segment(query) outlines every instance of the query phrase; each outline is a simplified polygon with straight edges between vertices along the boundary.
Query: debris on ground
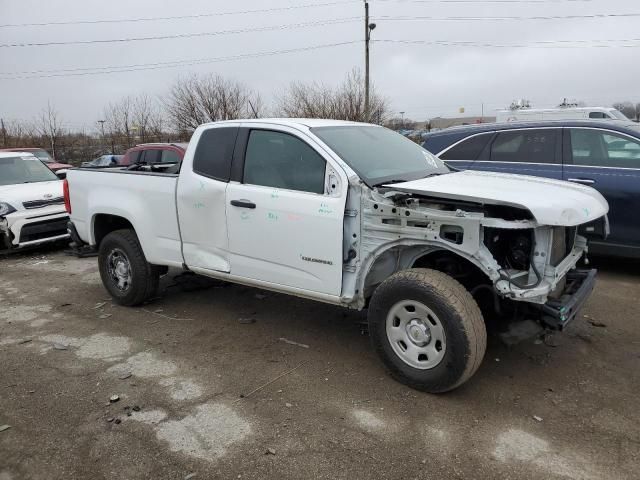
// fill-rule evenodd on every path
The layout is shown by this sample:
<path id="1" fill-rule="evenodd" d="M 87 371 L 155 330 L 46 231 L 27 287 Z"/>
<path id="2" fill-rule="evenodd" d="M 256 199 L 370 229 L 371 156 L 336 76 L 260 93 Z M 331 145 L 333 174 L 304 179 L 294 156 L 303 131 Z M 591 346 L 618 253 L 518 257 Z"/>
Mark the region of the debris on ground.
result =
<path id="1" fill-rule="evenodd" d="M 0 432 L 2 432 L 7 430 L 11 428 L 11 427 L 12 426 L 4 424 L 6 425 L 0 425 Z"/>
<path id="2" fill-rule="evenodd" d="M 539 416 L 535 415 L 534 414 L 532 418 L 538 422 L 542 422 L 543 420 L 543 418 Z"/>
<path id="3" fill-rule="evenodd" d="M 114 403 L 119 401 L 120 399 L 119 395 L 115 395 L 114 393 L 109 399 L 110 403 Z"/>
<path id="4" fill-rule="evenodd" d="M 589 322 L 592 326 L 597 327 L 603 328 L 608 326 L 606 324 L 595 320 L 589 320 Z"/>
<path id="5" fill-rule="evenodd" d="M 275 450 L 271 448 L 267 448 L 267 451 L 266 449 L 265 455 L 276 455 L 276 451 Z"/>
<path id="6" fill-rule="evenodd" d="M 66 345 L 58 343 L 54 343 L 53 348 L 56 350 L 67 350 L 68 348 Z"/>
<path id="7" fill-rule="evenodd" d="M 108 302 L 100 302 L 98 303 L 92 308 L 97 309 L 103 308 L 106 304 Z"/>
<path id="8" fill-rule="evenodd" d="M 280 337 L 279 340 L 285 343 L 292 345 L 298 346 L 304 348 L 309 348 L 309 345 L 304 344 L 289 340 L 283 337 Z"/>
<path id="9" fill-rule="evenodd" d="M 254 318 L 241 318 L 237 321 L 241 324 L 251 324 L 256 323 L 256 319 Z"/>
<path id="10" fill-rule="evenodd" d="M 157 312 L 142 308 L 141 311 L 160 317 L 172 320 L 185 321 L 193 321 L 193 319 L 191 318 L 182 318 L 171 316 L 166 315 L 161 313 L 157 313 Z"/>

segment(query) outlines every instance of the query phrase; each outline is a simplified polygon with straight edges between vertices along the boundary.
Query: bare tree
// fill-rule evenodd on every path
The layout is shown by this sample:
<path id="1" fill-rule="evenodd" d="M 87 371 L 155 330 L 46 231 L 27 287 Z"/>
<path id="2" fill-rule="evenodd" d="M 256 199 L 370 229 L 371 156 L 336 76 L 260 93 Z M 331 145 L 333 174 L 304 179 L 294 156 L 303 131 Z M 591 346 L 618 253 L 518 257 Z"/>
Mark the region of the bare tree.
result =
<path id="1" fill-rule="evenodd" d="M 63 132 L 59 115 L 56 109 L 48 101 L 46 109 L 43 109 L 37 123 L 38 130 L 41 136 L 46 138 L 50 146 L 52 156 L 56 159 L 56 149 L 58 140 Z"/>
<path id="2" fill-rule="evenodd" d="M 315 118 L 326 118 L 356 121 L 365 121 L 364 100 L 364 81 L 359 70 L 355 69 L 349 72 L 341 84 L 334 88 L 318 83 L 312 83 L 308 84 L 297 82 L 292 83 L 286 92 L 277 99 L 277 105 L 281 115 L 288 117 Z M 387 119 L 389 112 L 387 100 L 381 96 L 372 88 L 370 92 L 370 104 L 371 116 L 370 121 L 381 124 Z"/>
<path id="3" fill-rule="evenodd" d="M 132 118 L 134 126 L 140 138 L 143 143 L 155 140 L 159 140 L 162 134 L 162 129 L 163 121 L 161 112 L 156 102 L 147 95 L 143 94 L 135 98 L 131 101 L 132 109 Z"/>
<path id="4" fill-rule="evenodd" d="M 106 129 L 112 145 L 112 154 L 117 145 L 124 145 L 124 148 L 129 148 L 135 143 L 134 122 L 134 117 L 133 108 L 134 102 L 132 98 L 128 96 L 115 103 L 110 103 L 105 107 L 104 114 Z"/>
<path id="5" fill-rule="evenodd" d="M 190 131 L 203 123 L 214 121 L 251 117 L 257 118 L 262 115 L 263 107 L 262 101 L 258 93 L 252 91 L 242 84 L 232 80 L 225 79 L 218 75 L 198 76 L 194 75 L 185 79 L 181 79 L 175 82 L 170 91 L 166 106 L 167 114 L 179 131 Z"/>
<path id="6" fill-rule="evenodd" d="M 5 147 L 29 146 L 35 140 L 31 137 L 38 136 L 38 135 L 34 130 L 33 124 L 17 120 L 8 120 L 0 119 L 0 134 L 2 138 L 2 146 Z"/>
<path id="7" fill-rule="evenodd" d="M 636 104 L 630 101 L 626 101 L 622 102 L 617 102 L 613 104 L 613 107 L 620 111 L 627 117 L 632 120 L 636 121 L 640 121 L 640 103 Z"/>

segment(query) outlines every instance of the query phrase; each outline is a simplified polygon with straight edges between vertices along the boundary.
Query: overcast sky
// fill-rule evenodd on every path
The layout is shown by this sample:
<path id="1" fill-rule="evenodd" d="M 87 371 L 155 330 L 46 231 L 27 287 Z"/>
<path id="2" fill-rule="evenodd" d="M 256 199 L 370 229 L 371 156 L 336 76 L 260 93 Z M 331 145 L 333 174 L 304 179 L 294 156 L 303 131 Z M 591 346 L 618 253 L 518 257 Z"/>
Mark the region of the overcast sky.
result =
<path id="1" fill-rule="evenodd" d="M 291 81 L 314 81 L 336 85 L 352 67 L 364 68 L 363 1 L 338 0 L 252 0 L 220 1 L 198 0 L 0 0 L 0 118 L 32 120 L 50 100 L 70 128 L 94 128 L 107 102 L 142 93 L 162 97 L 177 78 L 190 74 L 212 72 L 238 80 L 261 93 L 267 103 Z M 371 76 L 377 90 L 389 99 L 393 110 L 413 119 L 458 115 L 458 109 L 463 106 L 468 114 L 480 114 L 483 102 L 485 116 L 523 96 L 539 107 L 556 105 L 565 97 L 602 105 L 625 99 L 640 101 L 640 29 L 640 0 L 372 0 L 369 7 L 376 26 L 372 39 L 420 41 L 425 43 L 373 43 L 371 49 Z M 304 48 L 351 41 L 359 43 L 275 55 L 128 72 L 35 78 L 15 78 L 27 76 L 91 72 L 92 67 L 114 67 L 207 59 Z M 6 46 L 19 44 L 98 40 L 243 30 L 283 25 L 283 29 L 128 42 L 37 46 Z M 223 12 L 236 13 L 195 18 L 129 22 L 26 26 L 5 26 L 11 24 L 114 20 L 213 14 Z M 590 18 L 483 20 L 442 20 L 447 17 L 551 17 L 593 14 L 637 14 L 632 16 Z M 326 5 L 255 13 L 236 12 L 315 4 Z M 432 44 L 428 42 L 472 42 L 454 45 Z M 341 21 L 312 26 L 308 22 Z M 393 20 L 384 17 L 407 17 L 413 20 Z"/>

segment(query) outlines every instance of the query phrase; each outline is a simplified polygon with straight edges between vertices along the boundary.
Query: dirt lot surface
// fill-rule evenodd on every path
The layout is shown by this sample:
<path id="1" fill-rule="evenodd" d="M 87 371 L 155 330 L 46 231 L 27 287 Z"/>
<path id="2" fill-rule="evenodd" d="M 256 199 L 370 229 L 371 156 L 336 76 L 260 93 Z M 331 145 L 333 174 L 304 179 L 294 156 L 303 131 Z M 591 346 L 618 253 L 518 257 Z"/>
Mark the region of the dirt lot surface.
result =
<path id="1" fill-rule="evenodd" d="M 11 427 L 0 432 L 0 479 L 299 479 L 303 478 L 472 479 L 636 479 L 640 477 L 640 313 L 640 271 L 638 263 L 599 261 L 602 270 L 597 289 L 580 318 L 564 333 L 508 348 L 493 339 L 478 374 L 465 386 L 448 394 L 435 396 L 410 390 L 387 376 L 360 329 L 365 314 L 240 286 L 196 283 L 172 273 L 163 279 L 161 297 L 141 308 L 125 308 L 112 304 L 100 282 L 95 258 L 77 259 L 52 249 L 0 259 L 0 424 Z"/>

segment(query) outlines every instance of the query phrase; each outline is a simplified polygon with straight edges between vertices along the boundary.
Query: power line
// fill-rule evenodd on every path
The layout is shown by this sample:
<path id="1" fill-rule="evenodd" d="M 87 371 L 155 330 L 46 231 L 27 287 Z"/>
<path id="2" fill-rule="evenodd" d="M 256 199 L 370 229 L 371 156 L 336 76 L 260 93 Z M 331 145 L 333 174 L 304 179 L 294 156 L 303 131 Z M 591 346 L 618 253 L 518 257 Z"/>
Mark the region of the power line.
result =
<path id="1" fill-rule="evenodd" d="M 331 2 L 268 8 L 249 10 L 206 13 L 186 15 L 159 17 L 146 17 L 122 19 L 109 19 L 66 21 L 53 22 L 31 23 L 0 24 L 0 28 L 15 27 L 50 26 L 96 24 L 122 23 L 141 22 L 190 19 L 211 17 L 218 16 L 226 16 L 246 14 L 278 12 L 299 9 L 341 5 L 353 3 L 361 3 L 360 0 L 345 0 Z"/>
<path id="2" fill-rule="evenodd" d="M 387 2 L 402 3 L 431 4 L 508 4 L 552 4 L 575 3 L 588 3 L 594 0 L 375 0 L 375 3 Z"/>
<path id="3" fill-rule="evenodd" d="M 491 17 L 487 16 L 449 16 L 445 17 L 423 16 L 375 16 L 375 20 L 398 21 L 418 21 L 422 20 L 431 21 L 508 21 L 531 20 L 559 20 L 582 19 L 628 18 L 640 17 L 640 13 L 621 13 L 617 14 L 597 14 L 550 16 L 495 16 Z"/>
<path id="4" fill-rule="evenodd" d="M 533 41 L 528 43 L 520 44 L 506 44 L 486 42 L 470 41 L 426 40 L 375 39 L 374 43 L 388 43 L 415 44 L 437 46 L 487 47 L 488 48 L 619 48 L 640 47 L 640 43 L 630 43 L 633 42 L 640 42 L 640 37 L 633 39 L 574 40 Z"/>
<path id="5" fill-rule="evenodd" d="M 191 33 L 170 35 L 139 37 L 113 39 L 68 41 L 50 42 L 28 43 L 0 44 L 0 48 L 28 47 L 41 46 L 51 46 L 89 44 L 114 43 L 134 42 L 138 41 L 159 40 L 223 35 L 281 30 L 299 28 L 323 26 L 328 25 L 349 23 L 361 19 L 356 16 L 325 20 L 270 26 L 245 28 L 239 29 L 210 32 Z"/>
<path id="6" fill-rule="evenodd" d="M 245 59 L 250 58 L 254 58 L 307 51 L 361 43 L 361 40 L 356 40 L 297 48 L 291 49 L 259 52 L 229 56 L 189 60 L 183 60 L 171 62 L 162 62 L 117 66 L 93 67 L 53 70 L 45 70 L 28 72 L 2 73 L 5 77 L 0 77 L 0 80 L 8 80 L 38 78 L 59 77 L 64 77 L 118 73 L 179 67 Z"/>

